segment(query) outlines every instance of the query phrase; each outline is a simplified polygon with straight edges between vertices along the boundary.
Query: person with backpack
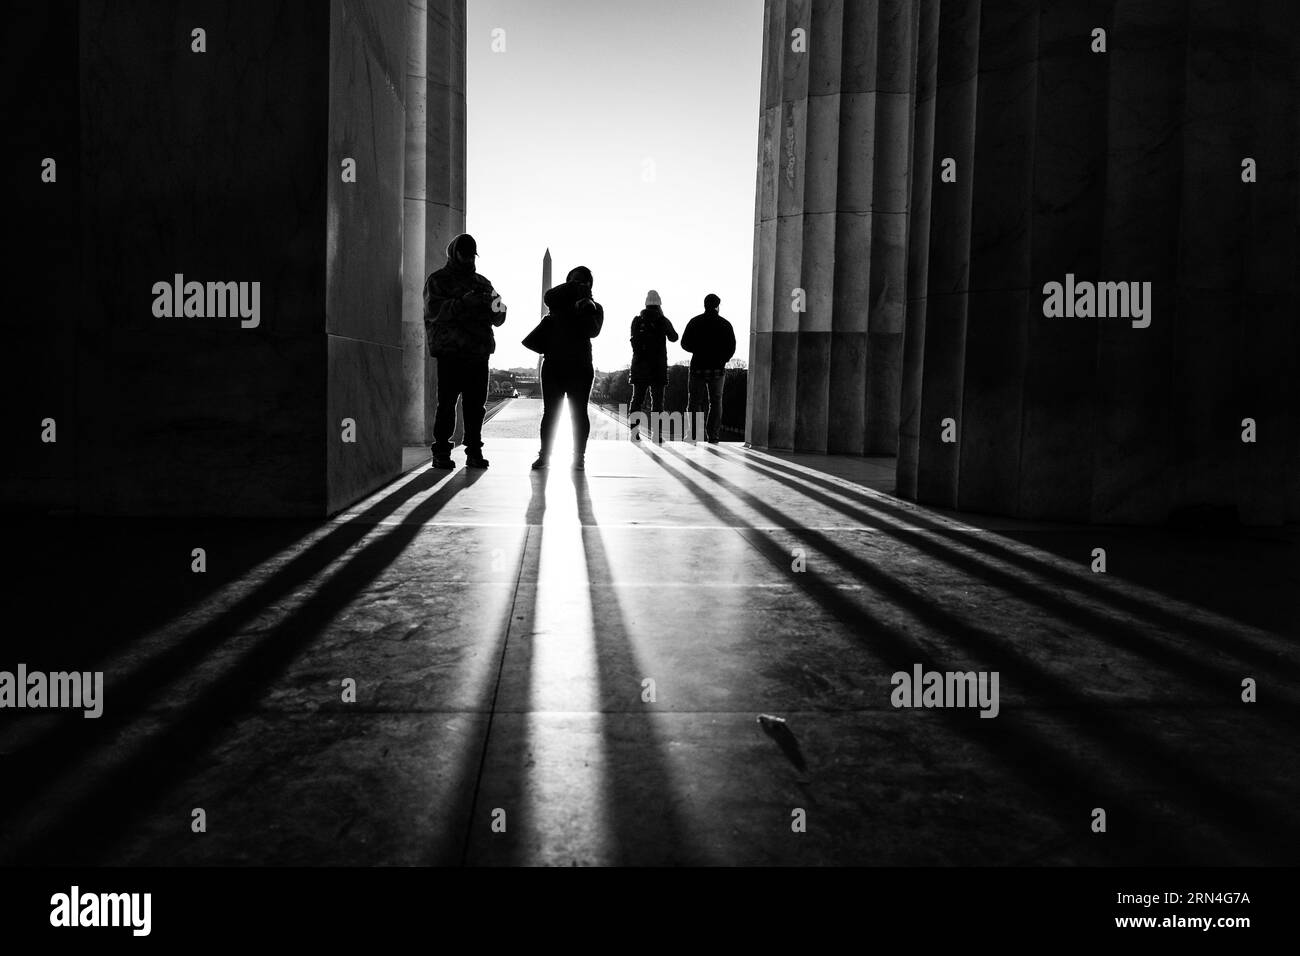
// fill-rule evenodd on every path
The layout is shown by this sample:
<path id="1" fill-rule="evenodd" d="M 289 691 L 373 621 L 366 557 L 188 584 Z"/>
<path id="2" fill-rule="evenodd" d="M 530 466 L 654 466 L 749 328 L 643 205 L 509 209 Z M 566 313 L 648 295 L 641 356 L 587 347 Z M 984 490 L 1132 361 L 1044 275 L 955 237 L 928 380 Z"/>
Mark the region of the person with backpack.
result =
<path id="1" fill-rule="evenodd" d="M 482 454 L 482 431 L 489 381 L 489 356 L 495 351 L 494 328 L 503 325 L 507 312 L 488 279 L 474 271 L 477 243 L 469 234 L 460 234 L 446 246 L 447 264 L 427 277 L 423 292 L 427 350 L 437 361 L 437 404 L 434 423 L 431 467 L 437 469 L 455 468 L 450 457 L 458 397 L 462 403 L 467 468 L 486 469 L 490 464 Z"/>
<path id="2" fill-rule="evenodd" d="M 717 443 L 721 424 L 723 388 L 725 381 L 725 367 L 736 351 L 734 331 L 729 321 L 719 315 L 720 297 L 711 293 L 704 298 L 705 312 L 692 318 L 686 326 L 682 336 L 682 348 L 692 354 L 688 379 L 688 425 L 693 439 L 698 440 L 697 413 L 706 418 L 705 434 L 709 443 Z"/>
<path id="3" fill-rule="evenodd" d="M 663 313 L 661 299 L 656 290 L 650 290 L 646 297 L 644 309 L 632 320 L 630 341 L 633 351 L 629 374 L 632 391 L 628 414 L 631 440 L 639 440 L 638 428 L 641 420 L 632 418 L 648 400 L 650 414 L 664 411 L 663 397 L 667 379 L 666 341 L 677 342 L 678 335 L 671 322 Z"/>
<path id="4" fill-rule="evenodd" d="M 540 453 L 532 468 L 541 469 L 548 467 L 554 432 L 563 402 L 568 399 L 574 434 L 573 469 L 585 471 L 585 453 L 591 425 L 587 406 L 594 378 L 591 340 L 600 333 L 604 318 L 604 308 L 592 298 L 593 275 L 586 266 L 577 266 L 569 272 L 564 283 L 549 290 L 543 296 L 549 313 L 529 337 L 537 336 L 536 347 L 542 351 L 541 383 L 543 399 Z"/>

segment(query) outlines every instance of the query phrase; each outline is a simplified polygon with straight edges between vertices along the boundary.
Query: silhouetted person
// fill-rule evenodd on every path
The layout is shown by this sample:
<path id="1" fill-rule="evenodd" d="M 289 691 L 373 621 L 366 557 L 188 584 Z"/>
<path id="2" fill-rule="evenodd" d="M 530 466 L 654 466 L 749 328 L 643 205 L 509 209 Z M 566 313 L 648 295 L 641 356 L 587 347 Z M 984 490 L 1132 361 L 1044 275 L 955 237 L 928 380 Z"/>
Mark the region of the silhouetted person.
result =
<path id="1" fill-rule="evenodd" d="M 424 320 L 429 353 L 437 359 L 437 406 L 434 423 L 433 468 L 452 469 L 451 451 L 457 398 L 461 399 L 464 422 L 464 441 L 468 468 L 488 468 L 489 462 L 482 455 L 482 430 L 489 379 L 489 357 L 495 350 L 493 327 L 503 325 L 507 314 L 488 279 L 474 271 L 477 243 L 471 235 L 460 234 L 447 245 L 447 265 L 428 276 L 424 288 Z"/>
<path id="2" fill-rule="evenodd" d="M 705 431 L 709 443 L 717 443 L 721 423 L 723 390 L 726 365 L 737 349 L 734 331 L 729 321 L 718 314 L 720 298 L 710 293 L 704 300 L 705 311 L 688 322 L 683 333 L 681 343 L 684 350 L 692 353 L 688 383 L 688 428 L 696 441 L 699 437 L 695 432 L 695 414 L 702 411 L 707 413 Z"/>
<path id="3" fill-rule="evenodd" d="M 638 430 L 639 422 L 632 419 L 633 413 L 640 411 L 648 398 L 650 413 L 663 411 L 663 394 L 667 379 L 666 341 L 677 342 L 678 334 L 662 311 L 660 295 L 651 289 L 647 294 L 644 310 L 632 320 L 630 342 L 634 351 L 629 374 L 632 391 L 628 414 L 632 440 L 639 440 Z"/>
<path id="4" fill-rule="evenodd" d="M 592 299 L 593 274 L 583 265 L 569 271 L 564 283 L 547 291 L 543 298 L 550 312 L 544 319 L 541 383 L 544 406 L 541 428 L 541 447 L 538 459 L 531 465 L 535 469 L 547 467 L 561 403 L 567 398 L 570 406 L 574 436 L 574 469 L 585 470 L 585 452 L 590 430 L 590 422 L 587 405 L 594 377 L 591 340 L 600 333 L 604 318 L 603 307 Z"/>

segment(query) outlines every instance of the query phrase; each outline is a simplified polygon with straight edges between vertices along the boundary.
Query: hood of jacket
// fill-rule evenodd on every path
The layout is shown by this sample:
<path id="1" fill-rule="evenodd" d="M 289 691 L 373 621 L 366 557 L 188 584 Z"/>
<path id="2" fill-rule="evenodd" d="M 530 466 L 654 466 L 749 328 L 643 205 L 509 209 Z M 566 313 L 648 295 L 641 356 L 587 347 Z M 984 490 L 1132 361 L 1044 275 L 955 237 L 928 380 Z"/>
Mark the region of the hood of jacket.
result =
<path id="1" fill-rule="evenodd" d="M 453 238 L 446 247 L 447 267 L 457 272 L 474 273 L 475 267 L 473 260 L 477 255 L 477 246 L 476 241 L 470 234 L 460 234 Z M 457 259 L 456 252 L 462 249 L 469 253 L 471 261 L 467 264 L 462 263 Z"/>

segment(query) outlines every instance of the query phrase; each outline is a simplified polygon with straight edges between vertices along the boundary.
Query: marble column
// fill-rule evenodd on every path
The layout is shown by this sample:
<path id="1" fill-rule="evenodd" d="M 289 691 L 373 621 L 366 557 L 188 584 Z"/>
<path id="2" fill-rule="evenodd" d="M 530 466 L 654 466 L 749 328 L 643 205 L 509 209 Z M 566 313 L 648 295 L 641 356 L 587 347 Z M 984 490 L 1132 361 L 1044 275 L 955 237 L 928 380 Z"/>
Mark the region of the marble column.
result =
<path id="1" fill-rule="evenodd" d="M 427 87 L 428 17 L 427 0 L 407 0 L 406 64 L 405 93 L 406 105 L 403 272 L 402 327 L 403 362 L 402 377 L 403 388 L 401 433 L 403 445 L 423 444 L 426 440 L 425 385 L 427 351 L 423 318 L 423 285 L 426 277 L 427 147 Z"/>
<path id="2" fill-rule="evenodd" d="M 1030 291 L 1030 237 L 1037 82 L 1038 0 L 1005 0 L 981 5 L 979 28 L 979 57 L 976 85 L 974 154 L 966 173 L 974 180 L 970 213 L 970 251 L 959 429 L 958 508 L 1008 514 L 1016 509 L 1021 431 L 1020 391 L 1026 368 L 1025 344 L 1031 309 L 1038 310 L 1042 299 Z"/>
<path id="3" fill-rule="evenodd" d="M 320 515 L 326 513 L 328 336 L 327 327 L 327 181 L 339 179 L 340 159 L 330 140 L 332 7 L 324 4 L 306 17 L 301 5 L 288 2 L 231 5 L 215 18 L 210 5 L 194 2 L 150 4 L 147 10 L 97 0 L 80 4 L 80 248 L 82 267 L 77 334 L 78 393 L 77 508 L 86 513 L 141 515 Z M 259 281 L 260 306 L 257 327 L 243 327 L 238 318 L 158 315 L 152 307 L 154 284 L 180 273 L 189 281 Z M 207 29 L 206 53 L 191 52 L 191 29 Z"/>
<path id="4" fill-rule="evenodd" d="M 1188 63 L 1183 128 L 1183 208 L 1179 280 L 1185 317 L 1178 351 L 1186 359 L 1178 377 L 1181 410 L 1174 505 L 1236 507 L 1246 521 L 1275 524 L 1287 518 L 1288 437 L 1297 436 L 1297 319 L 1296 276 L 1300 268 L 1296 207 L 1297 183 L 1295 14 L 1290 15 L 1291 44 L 1288 48 L 1287 18 L 1275 3 L 1237 4 L 1213 0 L 1196 0 L 1189 5 L 1186 35 Z M 1240 442 L 1241 420 L 1247 416 L 1256 420 L 1260 439 L 1252 445 Z M 1255 159 L 1257 182 L 1240 182 L 1242 158 Z M 1220 188 L 1224 170 L 1233 171 L 1229 189 Z"/>
<path id="5" fill-rule="evenodd" d="M 866 388 L 871 270 L 872 190 L 874 173 L 877 45 L 874 32 L 878 3 L 845 3 L 841 16 L 843 36 L 836 38 L 832 55 L 823 41 L 818 57 L 835 55 L 839 68 L 833 97 L 839 112 L 839 140 L 830 170 L 835 176 L 836 189 L 828 198 L 834 213 L 834 229 L 823 255 L 834 263 L 834 295 L 831 309 L 828 401 L 836 427 L 826 429 L 824 451 L 861 454 L 864 449 L 867 396 Z M 814 165 L 820 161 L 815 154 L 808 158 Z"/>
<path id="6" fill-rule="evenodd" d="M 1067 274 L 1102 276 L 1102 232 L 1105 203 L 1108 84 L 1107 58 L 1091 50 L 1092 29 L 1113 30 L 1113 0 L 1088 4 L 1048 4 L 1039 13 L 1034 126 L 1029 313 L 1026 324 L 1017 500 L 1020 516 L 1088 521 L 1092 479 L 1093 392 L 1096 386 L 1098 325 L 1095 321 L 1053 322 L 1042 320 L 1040 291 L 1044 282 L 1059 281 Z"/>
<path id="7" fill-rule="evenodd" d="M 402 461 L 404 180 L 406 127 L 405 90 L 408 18 L 405 7 L 381 0 L 332 0 L 330 7 L 329 102 L 328 142 L 332 168 L 347 156 L 357 163 L 354 183 L 331 170 L 327 182 L 326 223 L 326 329 L 327 335 L 326 512 L 334 513 L 400 474 Z M 345 422 L 355 422 L 350 441 Z"/>
<path id="8" fill-rule="evenodd" d="M 795 28 L 807 31 L 811 4 L 808 0 L 776 0 L 780 8 L 779 55 L 774 65 L 778 101 L 774 131 L 777 166 L 775 180 L 775 231 L 776 235 L 769 386 L 771 395 L 767 442 L 778 448 L 804 447 L 802 442 L 796 443 L 796 425 L 799 329 L 806 323 L 797 306 L 823 314 L 826 306 L 807 295 L 803 270 L 803 188 L 807 165 L 803 162 L 806 143 L 808 53 L 793 53 Z M 798 289 L 805 293 L 803 303 L 795 301 Z"/>
<path id="9" fill-rule="evenodd" d="M 746 442 L 760 447 L 768 446 L 773 319 L 776 306 L 773 302 L 776 228 L 775 212 L 776 162 L 776 144 L 774 138 L 778 125 L 780 97 L 776 76 L 776 64 L 780 61 L 783 39 L 784 7 L 770 0 L 765 0 L 755 207 L 755 220 L 753 258 L 753 281 L 751 291 L 751 329 L 747 383 L 747 401 Z"/>
<path id="10" fill-rule="evenodd" d="M 916 64 L 911 152 L 911 191 L 908 242 L 907 294 L 900 393 L 898 459 L 896 469 L 898 493 L 908 498 L 916 498 L 918 459 L 921 431 L 921 388 L 925 338 L 932 192 L 934 187 L 936 163 L 934 144 L 938 46 L 939 0 L 923 0 L 918 5 Z"/>
<path id="11" fill-rule="evenodd" d="M 425 164 L 425 213 L 424 276 L 443 266 L 446 260 L 445 249 L 452 238 L 465 230 L 465 166 L 466 144 L 465 95 L 466 69 L 466 0 L 426 0 L 428 16 L 426 63 L 427 68 L 426 95 L 427 122 Z M 427 361 L 425 368 L 425 442 L 431 441 L 436 400 L 437 378 L 436 361 Z"/>
<path id="12" fill-rule="evenodd" d="M 927 503 L 1030 518 L 1135 523 L 1220 512 L 1250 523 L 1281 523 L 1300 512 L 1300 367 L 1297 216 L 1300 8 L 1277 0 L 1093 0 L 1084 4 L 1027 0 L 877 0 L 858 4 L 769 2 L 757 217 L 749 441 L 766 447 L 898 456 L 898 493 Z M 1045 317 L 1044 286 L 1069 275 L 1082 283 L 1150 284 L 1149 327 L 1134 327 L 1131 316 Z M 802 61 L 790 48 L 790 30 L 808 28 L 811 48 Z M 793 285 L 807 291 L 807 313 L 785 312 Z M 1246 418 L 1255 420 L 1256 442 L 1240 440 Z M 1254 160 L 1255 182 L 1241 180 L 1245 159 Z M 829 271 L 832 291 L 829 318 L 823 304 Z"/>
<path id="13" fill-rule="evenodd" d="M 874 173 L 872 177 L 871 233 L 869 248 L 870 285 L 864 305 L 868 308 L 864 453 L 871 455 L 897 455 L 907 274 L 908 216 L 910 201 L 910 164 L 918 5 L 912 0 L 879 0 L 876 28 L 876 61 L 874 125 Z"/>
<path id="14" fill-rule="evenodd" d="M 929 245 L 925 295 L 926 319 L 920 335 L 921 385 L 917 456 L 916 498 L 949 507 L 956 506 L 970 257 L 971 210 L 974 187 L 974 150 L 980 16 L 978 4 L 945 1 L 939 4 L 933 129 L 932 166 L 923 173 L 930 176 Z M 956 442 L 944 441 L 950 424 L 955 430 Z"/>
<path id="15" fill-rule="evenodd" d="M 778 237 L 783 229 L 798 230 L 797 281 L 794 277 L 795 259 L 786 260 L 792 284 L 806 290 L 807 310 L 788 314 L 796 323 L 793 336 L 783 336 L 784 348 L 794 356 L 793 366 L 784 366 L 794 374 L 794 431 L 796 448 L 824 449 L 829 425 L 830 334 L 834 292 L 836 171 L 839 133 L 841 50 L 836 41 L 841 34 L 844 0 L 816 0 L 787 5 L 787 37 L 795 23 L 809 30 L 808 54 L 788 56 L 783 99 L 788 96 L 788 115 L 795 136 L 785 135 L 786 163 L 793 154 L 795 162 L 794 176 L 783 178 L 786 220 L 778 224 Z"/>
<path id="16" fill-rule="evenodd" d="M 1172 398 L 1177 387 L 1176 333 L 1183 319 L 1177 279 L 1179 254 L 1178 223 L 1182 213 L 1183 150 L 1181 132 L 1187 53 L 1186 0 L 1155 0 L 1146 4 L 1119 0 L 1109 34 L 1107 139 L 1101 277 L 1152 282 L 1154 309 L 1151 326 L 1138 331 L 1125 322 L 1097 321 L 1097 383 L 1092 395 L 1095 413 L 1090 514 L 1107 521 L 1133 522 L 1147 515 L 1165 516 L 1172 507 L 1174 431 L 1180 427 Z"/>
<path id="17" fill-rule="evenodd" d="M 748 440 L 757 446 L 807 451 L 892 454 L 896 451 L 904 316 L 912 83 L 917 16 L 910 0 L 770 0 L 765 6 L 765 39 L 755 241 L 755 270 Z"/>
<path id="18" fill-rule="evenodd" d="M 59 436 L 75 438 L 77 508 L 87 513 L 318 516 L 336 512 L 400 474 L 402 442 L 411 424 L 407 279 L 426 268 L 423 254 L 413 267 L 405 262 L 409 223 L 408 154 L 407 91 L 415 10 L 389 0 L 335 0 L 313 7 L 288 0 L 232 5 L 217 18 L 201 0 L 149 4 L 143 13 L 99 0 L 82 0 L 72 47 L 79 57 L 79 153 L 63 169 L 79 190 L 72 262 L 82 263 L 80 289 L 67 293 L 75 304 L 76 414 Z M 190 282 L 239 283 L 260 289 L 257 321 L 247 326 L 220 304 L 177 316 L 157 307 L 153 288 L 179 274 Z M 444 209 L 454 202 L 463 225 L 463 56 L 434 115 L 444 147 L 437 151 Z M 458 0 L 423 34 L 425 52 L 438 43 L 463 51 L 463 0 Z M 206 50 L 192 49 L 191 30 L 206 29 Z"/>

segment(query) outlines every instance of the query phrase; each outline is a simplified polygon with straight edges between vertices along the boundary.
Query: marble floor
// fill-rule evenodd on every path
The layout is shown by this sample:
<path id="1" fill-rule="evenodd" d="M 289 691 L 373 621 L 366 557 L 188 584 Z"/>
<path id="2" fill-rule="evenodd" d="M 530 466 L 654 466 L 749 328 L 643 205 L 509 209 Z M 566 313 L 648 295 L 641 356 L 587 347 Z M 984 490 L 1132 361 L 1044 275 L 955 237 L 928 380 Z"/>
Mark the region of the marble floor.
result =
<path id="1" fill-rule="evenodd" d="M 569 470 L 562 436 L 551 470 L 532 473 L 538 402 L 520 399 L 499 411 L 485 432 L 489 471 L 431 472 L 415 448 L 401 479 L 328 521 L 9 519 L 13 572 L 1 669 L 103 671 L 103 713 L 0 709 L 0 863 L 359 865 L 1253 864 L 1294 862 L 1300 842 L 1300 690 L 1300 531 L 1288 529 L 1134 529 L 1035 524 L 937 511 L 892 497 L 892 461 L 762 453 L 736 444 L 632 443 L 600 412 L 583 474 Z M 894 674 L 997 672 L 997 716 L 970 706 L 894 707 Z M 207 571 L 191 571 L 192 548 L 206 549 Z M 1106 549 L 1107 573 L 1092 572 L 1094 548 Z M 1258 702 L 1242 702 L 1244 679 L 1255 681 Z"/>

